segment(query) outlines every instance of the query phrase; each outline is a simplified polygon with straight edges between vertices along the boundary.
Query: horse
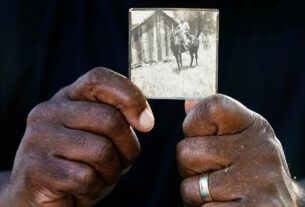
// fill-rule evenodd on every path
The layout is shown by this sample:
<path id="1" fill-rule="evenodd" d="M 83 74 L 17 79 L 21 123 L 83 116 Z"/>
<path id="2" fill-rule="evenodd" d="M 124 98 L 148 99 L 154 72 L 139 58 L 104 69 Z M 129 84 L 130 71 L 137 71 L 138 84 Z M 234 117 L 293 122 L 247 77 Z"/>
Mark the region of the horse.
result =
<path id="1" fill-rule="evenodd" d="M 197 67 L 198 65 L 198 55 L 199 41 L 198 37 L 200 33 L 196 36 L 192 34 L 187 34 L 187 36 L 189 39 L 189 40 L 186 45 L 186 47 L 185 49 L 183 37 L 177 29 L 171 33 L 170 40 L 171 49 L 176 59 L 177 64 L 179 69 L 183 68 L 182 59 L 182 53 L 188 50 L 191 58 L 190 67 L 192 67 L 194 58 L 195 56 L 196 62 Z"/>
<path id="2" fill-rule="evenodd" d="M 183 68 L 182 61 L 182 53 L 183 53 L 185 49 L 184 48 L 182 36 L 180 34 L 178 30 L 174 30 L 171 34 L 170 39 L 170 43 L 171 49 L 176 59 L 177 64 L 179 69 Z"/>
<path id="3" fill-rule="evenodd" d="M 189 41 L 187 45 L 187 49 L 188 49 L 190 53 L 191 59 L 190 67 L 192 67 L 194 58 L 195 55 L 196 62 L 196 66 L 198 66 L 198 55 L 199 41 L 198 37 L 199 35 L 197 36 L 190 34 L 189 33 L 188 37 L 190 41 Z"/>

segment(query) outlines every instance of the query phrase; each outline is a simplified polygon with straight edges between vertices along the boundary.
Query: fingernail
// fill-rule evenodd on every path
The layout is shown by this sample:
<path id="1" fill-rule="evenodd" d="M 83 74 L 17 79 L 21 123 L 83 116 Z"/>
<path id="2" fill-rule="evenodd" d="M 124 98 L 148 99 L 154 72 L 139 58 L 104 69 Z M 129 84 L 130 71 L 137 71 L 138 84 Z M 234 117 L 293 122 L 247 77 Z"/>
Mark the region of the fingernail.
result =
<path id="1" fill-rule="evenodd" d="M 145 129 L 145 130 L 149 130 L 153 128 L 154 124 L 154 117 L 152 113 L 152 112 L 147 109 L 145 109 L 141 114 L 139 118 L 139 120 L 141 127 Z"/>

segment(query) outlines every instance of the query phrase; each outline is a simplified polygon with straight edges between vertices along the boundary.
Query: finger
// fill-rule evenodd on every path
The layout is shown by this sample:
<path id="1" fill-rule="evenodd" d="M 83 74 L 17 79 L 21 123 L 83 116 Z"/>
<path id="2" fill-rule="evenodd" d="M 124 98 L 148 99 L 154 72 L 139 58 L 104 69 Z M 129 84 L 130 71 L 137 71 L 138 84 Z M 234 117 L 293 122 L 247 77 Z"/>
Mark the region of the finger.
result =
<path id="1" fill-rule="evenodd" d="M 237 137 L 225 137 L 209 136 L 207 137 L 202 137 L 190 138 L 184 139 L 178 143 L 177 148 L 177 160 L 179 169 L 182 177 L 187 177 L 212 171 L 224 168 L 231 165 L 236 156 L 236 149 L 235 145 Z"/>
<path id="2" fill-rule="evenodd" d="M 53 141 L 53 148 L 57 151 L 53 154 L 56 156 L 62 157 L 66 159 L 85 163 L 93 167 L 101 176 L 106 186 L 110 186 L 117 182 L 117 181 L 123 172 L 123 167 L 118 154 L 113 145 L 108 139 L 98 135 L 89 132 L 81 131 L 70 129 L 62 129 L 62 131 L 52 135 L 54 136 Z"/>
<path id="3" fill-rule="evenodd" d="M 241 200 L 241 191 L 238 187 L 233 184 L 236 182 L 236 179 L 232 179 L 233 174 L 229 171 L 233 171 L 231 166 L 227 168 L 223 169 L 210 173 L 208 179 L 208 184 L 209 192 L 213 202 L 223 202 L 236 201 Z M 192 177 L 186 178 L 181 184 L 181 193 L 183 200 L 187 206 L 202 206 L 205 202 L 201 197 L 200 193 L 199 184 L 200 174 Z"/>
<path id="4" fill-rule="evenodd" d="M 200 102 L 197 100 L 186 100 L 185 103 L 185 110 L 186 114 L 198 103 Z"/>
<path id="5" fill-rule="evenodd" d="M 221 202 L 213 202 L 204 204 L 200 207 L 240 207 L 241 205 L 240 201 L 239 200 L 237 201 Z"/>
<path id="6" fill-rule="evenodd" d="M 196 176 L 190 177 L 183 180 L 180 186 L 180 190 L 182 198 L 183 201 L 186 206 L 201 206 L 204 202 L 201 197 L 200 193 L 199 184 L 199 177 L 198 175 Z"/>
<path id="7" fill-rule="evenodd" d="M 213 201 L 237 201 L 242 199 L 249 186 L 245 185 L 240 185 L 242 182 L 239 175 L 240 174 L 237 170 L 234 165 L 232 165 L 220 170 L 214 171 L 210 173 L 208 178 L 209 186 L 209 190 L 211 195 L 213 199 Z"/>
<path id="8" fill-rule="evenodd" d="M 30 173 L 31 179 L 33 179 L 33 183 L 38 183 L 41 188 L 42 193 L 53 199 L 58 198 L 59 201 L 61 197 L 68 195 L 73 195 L 84 198 L 88 200 L 92 199 L 96 199 L 105 189 L 105 185 L 102 180 L 98 175 L 93 168 L 83 163 L 57 158 L 52 157 L 47 159 L 41 160 L 32 160 L 33 169 Z"/>
<path id="9" fill-rule="evenodd" d="M 94 206 L 95 204 L 100 202 L 104 198 L 112 191 L 115 186 L 116 185 L 114 185 L 107 187 L 103 192 L 103 194 L 101 196 L 94 200 L 89 200 L 83 197 L 75 197 L 74 200 L 74 204 L 75 206 L 88 207 Z"/>
<path id="10" fill-rule="evenodd" d="M 58 103 L 53 104 L 54 110 L 53 116 L 52 120 L 57 119 L 59 123 L 64 125 L 67 128 L 95 133 L 103 136 L 108 138 L 113 143 L 119 154 L 123 164 L 125 167 L 132 163 L 137 156 L 139 155 L 140 151 L 140 147 L 139 142 L 134 132 L 120 112 L 115 108 L 106 104 L 89 102 L 73 101 L 61 101 Z"/>
<path id="11" fill-rule="evenodd" d="M 233 99 L 223 95 L 213 95 L 201 101 L 194 107 L 190 110 L 185 119 L 183 125 L 183 130 L 187 137 L 201 136 L 216 135 L 225 135 L 239 133 L 245 130 L 251 126 L 254 120 L 254 113 L 248 109 L 240 103 Z"/>
<path id="12" fill-rule="evenodd" d="M 72 100 L 81 101 L 89 101 L 105 103 L 114 106 L 122 112 L 128 122 L 135 128 L 141 131 L 145 132 L 149 131 L 153 128 L 154 124 L 154 118 L 151 110 L 147 101 L 142 93 L 130 80 L 123 76 L 109 69 L 100 67 L 92 70 L 78 79 L 78 80 L 55 95 L 54 99 L 59 98 L 66 97 Z"/>

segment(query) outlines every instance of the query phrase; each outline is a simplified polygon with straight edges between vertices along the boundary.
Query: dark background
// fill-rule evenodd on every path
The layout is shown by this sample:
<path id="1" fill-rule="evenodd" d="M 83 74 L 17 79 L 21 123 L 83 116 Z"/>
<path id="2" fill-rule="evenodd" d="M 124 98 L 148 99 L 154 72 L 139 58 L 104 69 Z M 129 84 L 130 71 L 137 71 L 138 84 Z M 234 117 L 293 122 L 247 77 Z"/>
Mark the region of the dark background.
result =
<path id="1" fill-rule="evenodd" d="M 235 0 L 229 1 L 204 0 L 200 1 L 133 1 L 103 0 L 99 1 L 83 0 L 53 0 L 49 1 L 11 0 L 0 0 L 0 7 L 0 133 L 0 170 L 11 169 L 15 153 L 24 131 L 27 113 L 39 102 L 47 100 L 60 88 L 72 82 L 79 76 L 95 66 L 106 66 L 126 75 L 128 71 L 128 8 L 133 7 L 192 7 L 217 8 L 220 12 L 219 71 L 219 92 L 231 96 L 268 119 L 274 128 L 284 147 L 292 175 L 301 178 L 305 176 L 304 148 L 305 144 L 305 31 L 304 4 L 291 1 L 239 1 Z M 182 206 L 179 191 L 179 178 L 175 161 L 175 145 L 183 136 L 180 127 L 184 117 L 183 101 L 152 100 L 150 102 L 155 113 L 156 127 L 150 134 L 139 134 L 142 149 L 142 153 L 129 174 L 123 178 L 110 196 L 103 202 L 104 206 Z"/>

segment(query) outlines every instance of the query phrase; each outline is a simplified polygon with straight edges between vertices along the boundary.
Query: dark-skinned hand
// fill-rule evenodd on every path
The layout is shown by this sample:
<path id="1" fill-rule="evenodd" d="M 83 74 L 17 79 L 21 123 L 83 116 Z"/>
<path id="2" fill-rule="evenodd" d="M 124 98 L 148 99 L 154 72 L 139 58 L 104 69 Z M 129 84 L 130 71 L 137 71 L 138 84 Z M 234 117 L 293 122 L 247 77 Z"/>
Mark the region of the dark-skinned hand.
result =
<path id="1" fill-rule="evenodd" d="M 185 206 L 194 207 L 276 207 L 292 207 L 297 206 L 297 198 L 294 186 L 285 158 L 282 147 L 273 130 L 269 123 L 261 116 L 248 109 L 238 102 L 228 97 L 221 95 L 213 95 L 197 103 L 188 101 L 186 103 L 186 110 L 187 114 L 183 124 L 183 128 L 186 138 L 181 141 L 177 147 L 177 157 L 179 168 L 183 178 L 181 185 L 181 193 Z M 212 201 L 204 203 L 200 195 L 199 186 L 199 177 L 205 173 L 209 174 L 208 184 Z"/>
<path id="2" fill-rule="evenodd" d="M 154 124 L 154 119 L 149 106 L 141 91 L 126 78 L 106 68 L 96 68 L 81 77 L 75 82 L 59 91 L 52 99 L 37 106 L 31 111 L 28 117 L 26 129 L 24 136 L 17 152 L 7 192 L 7 206 L 28 207 L 26 206 L 54 207 L 91 206 L 104 197 L 111 191 L 119 179 L 130 167 L 139 154 L 140 148 L 138 140 L 132 128 L 145 132 L 151 130 Z"/>

